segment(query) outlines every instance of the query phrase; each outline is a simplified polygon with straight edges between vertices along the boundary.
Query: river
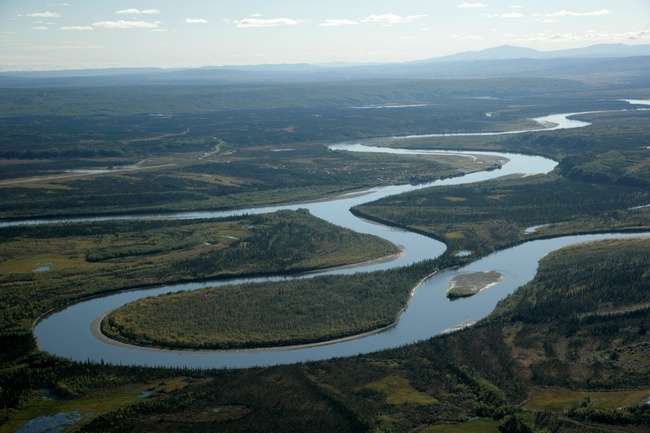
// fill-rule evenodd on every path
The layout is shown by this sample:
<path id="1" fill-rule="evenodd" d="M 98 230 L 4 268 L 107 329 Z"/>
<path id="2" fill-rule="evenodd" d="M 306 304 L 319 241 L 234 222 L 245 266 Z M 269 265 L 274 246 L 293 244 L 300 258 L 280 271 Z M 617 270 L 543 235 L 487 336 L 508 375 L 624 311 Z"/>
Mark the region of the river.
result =
<path id="1" fill-rule="evenodd" d="M 534 277 L 539 260 L 550 252 L 568 245 L 594 240 L 648 236 L 644 234 L 610 234 L 562 237 L 554 239 L 533 241 L 489 255 L 460 269 L 441 272 L 423 281 L 414 291 L 411 299 L 396 325 L 382 332 L 326 344 L 292 348 L 220 351 L 199 351 L 165 350 L 133 346 L 110 340 L 97 332 L 98 321 L 108 312 L 139 299 L 160 294 L 241 283 L 260 282 L 391 269 L 438 257 L 445 252 L 445 245 L 433 239 L 408 231 L 375 223 L 356 217 L 349 211 L 352 207 L 390 196 L 423 188 L 479 182 L 513 174 L 530 175 L 550 173 L 557 163 L 543 157 L 497 152 L 459 152 L 379 148 L 357 144 L 340 144 L 329 147 L 334 151 L 377 152 L 416 155 L 444 153 L 470 156 L 481 154 L 496 156 L 509 160 L 501 169 L 474 173 L 419 185 L 396 185 L 373 188 L 354 195 L 347 194 L 327 201 L 214 212 L 206 211 L 169 214 L 129 215 L 103 217 L 10 221 L 0 222 L 0 227 L 68 222 L 119 220 L 179 220 L 213 218 L 247 214 L 258 214 L 284 210 L 307 209 L 314 215 L 339 226 L 384 238 L 403 248 L 405 252 L 394 260 L 338 268 L 299 276 L 224 280 L 172 285 L 119 292 L 79 302 L 41 320 L 33 329 L 39 348 L 52 354 L 78 361 L 92 361 L 126 365 L 204 368 L 238 368 L 276 365 L 357 355 L 405 345 L 438 335 L 452 328 L 484 318 L 493 310 L 497 302 Z M 504 278 L 499 284 L 473 297 L 452 302 L 445 297 L 449 280 L 460 273 L 492 270 L 501 273 Z M 590 123 L 570 119 L 571 114 L 559 114 L 536 119 L 553 130 L 586 127 Z M 537 130 L 482 133 L 494 135 L 539 131 Z"/>

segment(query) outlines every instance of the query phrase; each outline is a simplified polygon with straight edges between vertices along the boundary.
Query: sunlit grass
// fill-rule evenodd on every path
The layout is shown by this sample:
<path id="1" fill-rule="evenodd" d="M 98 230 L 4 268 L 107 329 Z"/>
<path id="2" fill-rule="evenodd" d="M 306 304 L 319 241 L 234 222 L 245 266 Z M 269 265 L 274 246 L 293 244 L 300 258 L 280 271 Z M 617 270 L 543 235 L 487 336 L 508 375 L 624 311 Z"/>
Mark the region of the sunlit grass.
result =
<path id="1" fill-rule="evenodd" d="M 408 379 L 400 376 L 391 375 L 367 385 L 368 388 L 378 391 L 384 394 L 387 402 L 392 405 L 431 405 L 439 403 L 437 399 L 427 394 L 421 392 L 412 387 Z"/>
<path id="2" fill-rule="evenodd" d="M 577 406 L 587 398 L 591 400 L 592 405 L 597 408 L 608 409 L 614 409 L 622 407 L 634 406 L 646 401 L 650 395 L 650 389 L 614 391 L 604 391 L 600 392 L 573 390 L 557 388 L 549 389 L 534 389 L 531 393 L 525 407 L 530 410 L 542 411 L 543 410 L 549 410 L 558 411 Z"/>
<path id="3" fill-rule="evenodd" d="M 474 420 L 458 424 L 441 424 L 433 425 L 421 431 L 421 433 L 498 433 L 499 421 L 487 420 L 479 419 L 481 420 Z"/>

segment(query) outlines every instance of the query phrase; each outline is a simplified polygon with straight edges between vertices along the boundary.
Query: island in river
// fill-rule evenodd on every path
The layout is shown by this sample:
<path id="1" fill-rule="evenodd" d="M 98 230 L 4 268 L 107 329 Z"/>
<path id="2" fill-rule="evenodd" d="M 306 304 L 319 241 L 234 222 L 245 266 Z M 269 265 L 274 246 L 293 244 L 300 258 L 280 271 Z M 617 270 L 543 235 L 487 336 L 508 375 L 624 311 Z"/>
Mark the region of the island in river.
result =
<path id="1" fill-rule="evenodd" d="M 453 299 L 473 296 L 481 291 L 490 287 L 503 280 L 503 275 L 495 271 L 491 271 L 489 272 L 479 272 L 463 274 L 457 276 L 450 280 L 447 295 L 448 298 Z"/>

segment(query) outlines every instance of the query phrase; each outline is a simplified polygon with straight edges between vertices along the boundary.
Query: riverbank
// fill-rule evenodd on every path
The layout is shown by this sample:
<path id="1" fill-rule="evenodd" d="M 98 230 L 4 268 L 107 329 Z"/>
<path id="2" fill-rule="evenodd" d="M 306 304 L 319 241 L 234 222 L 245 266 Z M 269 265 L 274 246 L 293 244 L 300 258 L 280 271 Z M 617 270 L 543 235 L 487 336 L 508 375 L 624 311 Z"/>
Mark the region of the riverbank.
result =
<path id="1" fill-rule="evenodd" d="M 382 187 L 374 188 L 364 195 L 360 196 L 342 197 L 332 202 L 316 203 L 307 206 L 313 214 L 334 223 L 352 228 L 353 230 L 371 233 L 414 248 L 406 248 L 403 256 L 393 262 L 377 264 L 373 266 L 327 271 L 328 275 L 342 272 L 351 273 L 362 271 L 372 271 L 411 264 L 427 258 L 436 257 L 440 254 L 439 243 L 410 232 L 396 232 L 393 228 L 380 227 L 351 217 L 344 211 L 355 206 L 382 198 L 432 186 L 445 186 L 479 182 L 504 176 L 519 174 L 529 175 L 547 173 L 554 168 L 556 164 L 543 158 L 514 154 L 492 154 L 492 156 L 502 157 L 511 161 L 500 169 L 492 171 L 468 174 L 461 177 L 437 181 L 422 185 L 409 185 Z M 125 298 L 119 294 L 95 301 L 98 306 L 112 304 L 114 309 L 123 304 Z M 145 297 L 177 289 L 170 287 L 152 290 L 148 295 L 131 293 L 130 299 Z M 68 317 L 68 313 L 83 305 L 78 305 L 63 311 L 54 316 Z M 425 245 L 435 246 L 434 253 L 430 249 L 428 254 L 423 254 Z M 418 336 L 407 337 L 403 335 L 399 335 L 398 341 L 408 341 Z M 201 285 L 186 285 L 182 290 L 191 290 L 195 288 L 202 288 Z M 569 121 L 569 126 L 558 124 L 558 129 L 565 127 L 579 127 Z M 374 338 L 357 340 L 363 342 L 362 346 Z M 40 323 L 39 327 L 54 318 L 52 317 Z M 340 204 L 341 210 L 334 207 L 332 203 Z M 450 323 L 444 329 L 462 322 Z M 421 153 L 414 150 L 414 155 Z M 398 325 L 395 330 L 402 329 Z M 406 309 L 409 315 L 411 309 Z M 585 125 L 576 121 L 580 126 Z"/>
<path id="2" fill-rule="evenodd" d="M 101 321 L 101 333 L 122 342 L 142 346 L 173 349 L 216 350 L 307 347 L 317 343 L 334 343 L 367 336 L 395 325 L 419 281 L 431 274 L 431 262 L 389 271 L 342 276 L 328 276 L 295 280 L 211 288 L 142 299 L 111 312 Z"/>
<path id="3" fill-rule="evenodd" d="M 376 237 L 357 233 L 327 223 L 304 211 L 284 211 L 265 215 L 233 217 L 225 220 L 176 221 L 120 221 L 66 225 L 46 225 L 2 230 L 5 236 L 0 245 L 0 252 L 4 259 L 0 266 L 0 272 L 5 276 L 0 290 L 10 302 L 5 303 L 0 310 L 0 321 L 5 333 L 13 327 L 22 326 L 25 332 L 37 316 L 84 298 L 141 287 L 153 286 L 174 282 L 260 277 L 264 275 L 297 274 L 313 271 L 395 258 L 402 254 L 397 246 Z M 47 272 L 36 272 L 47 262 Z M 39 255 L 31 253 L 37 244 Z"/>

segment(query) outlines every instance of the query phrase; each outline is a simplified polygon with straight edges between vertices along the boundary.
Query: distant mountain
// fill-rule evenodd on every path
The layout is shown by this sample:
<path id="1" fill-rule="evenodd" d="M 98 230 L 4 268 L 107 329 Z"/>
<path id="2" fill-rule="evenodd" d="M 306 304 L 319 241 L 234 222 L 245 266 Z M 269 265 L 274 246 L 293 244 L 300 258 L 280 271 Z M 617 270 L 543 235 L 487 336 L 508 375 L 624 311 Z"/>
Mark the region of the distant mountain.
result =
<path id="1" fill-rule="evenodd" d="M 601 44 L 583 48 L 548 51 L 542 51 L 524 47 L 503 46 L 417 61 L 399 63 L 322 65 L 304 64 L 274 64 L 165 69 L 156 68 L 93 69 L 58 71 L 10 72 L 0 73 L 0 87 L 76 87 L 122 85 L 184 85 L 277 82 L 281 83 L 381 79 L 493 78 L 498 77 L 528 77 L 569 79 L 595 83 L 641 83 L 650 85 L 650 45 Z"/>
<path id="2" fill-rule="evenodd" d="M 599 44 L 581 48 L 546 51 L 536 50 L 531 48 L 505 45 L 477 51 L 471 51 L 414 62 L 415 63 L 440 62 L 481 61 L 527 59 L 549 59 L 572 58 L 615 58 L 645 56 L 650 56 L 650 45 L 603 44 Z"/>
<path id="3" fill-rule="evenodd" d="M 618 58 L 627 57 L 650 56 L 650 45 L 637 45 L 615 44 L 599 44 L 583 48 L 554 51 L 549 52 L 557 58 L 586 58 Z"/>
<path id="4" fill-rule="evenodd" d="M 520 59 L 536 59 L 544 57 L 544 52 L 530 48 L 504 45 L 477 51 L 471 51 L 463 52 L 441 57 L 418 61 L 418 63 L 431 62 L 477 61 L 482 60 L 497 60 Z"/>

